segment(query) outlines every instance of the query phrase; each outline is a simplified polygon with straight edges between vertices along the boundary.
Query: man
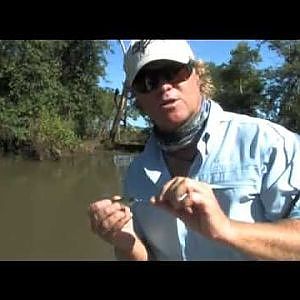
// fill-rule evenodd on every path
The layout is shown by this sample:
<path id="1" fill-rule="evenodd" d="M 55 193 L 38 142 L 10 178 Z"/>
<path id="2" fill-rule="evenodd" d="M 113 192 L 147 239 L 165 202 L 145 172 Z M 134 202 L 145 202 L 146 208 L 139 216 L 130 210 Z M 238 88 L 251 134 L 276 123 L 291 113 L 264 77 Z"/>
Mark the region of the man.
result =
<path id="1" fill-rule="evenodd" d="M 275 259 L 279 260 L 300 259 L 300 203 L 299 199 L 300 181 L 300 148 L 295 134 L 280 126 L 268 121 L 223 111 L 217 103 L 209 99 L 211 85 L 203 63 L 195 60 L 193 52 L 186 41 L 178 40 L 141 40 L 132 42 L 125 56 L 124 65 L 127 81 L 135 96 L 137 106 L 150 117 L 154 125 L 152 134 L 147 143 L 143 152 L 129 167 L 124 186 L 124 194 L 135 199 L 131 209 L 118 201 L 120 197 L 115 195 L 110 199 L 102 199 L 90 205 L 90 217 L 92 230 L 114 246 L 117 258 L 139 260 L 220 260 Z"/>

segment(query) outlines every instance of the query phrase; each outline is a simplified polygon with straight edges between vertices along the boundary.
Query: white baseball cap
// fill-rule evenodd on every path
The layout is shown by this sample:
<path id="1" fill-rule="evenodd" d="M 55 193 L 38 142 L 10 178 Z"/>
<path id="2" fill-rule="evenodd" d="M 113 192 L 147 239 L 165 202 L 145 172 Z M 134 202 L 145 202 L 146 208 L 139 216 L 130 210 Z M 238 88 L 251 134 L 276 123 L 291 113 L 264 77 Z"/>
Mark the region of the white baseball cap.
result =
<path id="1" fill-rule="evenodd" d="M 183 40 L 132 40 L 124 58 L 124 68 L 126 75 L 126 80 L 128 85 L 131 86 L 137 74 L 141 69 L 145 65 L 150 62 L 158 60 L 169 60 L 182 63 L 188 63 L 189 61 L 194 59 L 194 55 L 187 41 Z"/>

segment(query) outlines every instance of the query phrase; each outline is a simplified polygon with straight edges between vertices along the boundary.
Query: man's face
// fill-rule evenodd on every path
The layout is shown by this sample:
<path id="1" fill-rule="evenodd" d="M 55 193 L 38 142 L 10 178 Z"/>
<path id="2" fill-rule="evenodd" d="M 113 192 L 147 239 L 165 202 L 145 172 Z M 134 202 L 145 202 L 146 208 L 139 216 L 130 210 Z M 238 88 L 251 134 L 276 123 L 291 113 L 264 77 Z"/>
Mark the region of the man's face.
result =
<path id="1" fill-rule="evenodd" d="M 135 93 L 137 103 L 141 110 L 148 115 L 159 128 L 164 131 L 171 131 L 175 129 L 187 120 L 187 119 L 198 111 L 201 103 L 201 97 L 199 87 L 199 78 L 191 64 L 185 65 L 169 61 L 156 61 L 145 66 L 138 74 L 133 83 L 133 89 Z"/>

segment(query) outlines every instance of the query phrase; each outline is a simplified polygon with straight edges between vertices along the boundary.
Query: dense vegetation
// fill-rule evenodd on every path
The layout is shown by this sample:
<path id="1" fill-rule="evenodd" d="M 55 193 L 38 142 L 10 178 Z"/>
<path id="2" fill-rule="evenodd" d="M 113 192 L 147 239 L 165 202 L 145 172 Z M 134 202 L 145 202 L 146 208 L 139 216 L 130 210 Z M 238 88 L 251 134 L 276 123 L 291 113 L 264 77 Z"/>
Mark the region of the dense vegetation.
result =
<path id="1" fill-rule="evenodd" d="M 0 43 L 0 143 L 4 151 L 18 151 L 25 148 L 30 154 L 56 156 L 63 150 L 69 150 L 74 151 L 82 139 L 95 136 L 106 126 L 113 109 L 112 91 L 99 88 L 97 83 L 100 78 L 105 76 L 106 54 L 110 47 L 106 41 L 13 41 L 2 41 Z"/>
<path id="2" fill-rule="evenodd" d="M 106 55 L 110 48 L 108 41 L 81 41 L 73 40 L 47 41 L 1 40 L 0 45 L 0 147 L 6 152 L 17 152 L 26 150 L 29 154 L 39 157 L 60 157 L 62 151 L 75 151 L 84 140 L 91 139 L 98 139 L 108 137 L 108 133 L 114 118 L 117 105 L 115 91 L 101 88 L 98 83 L 100 78 L 105 78 Z M 295 132 L 300 132 L 300 85 L 299 81 L 300 73 L 300 41 L 265 41 L 258 43 L 256 49 L 251 49 L 246 42 L 241 42 L 231 53 L 231 58 L 228 63 L 217 65 L 212 63 L 208 64 L 216 90 L 213 98 L 227 110 L 244 113 L 255 116 L 263 117 L 282 124 Z M 265 44 L 282 59 L 283 64 L 265 69 L 259 69 L 257 64 L 261 61 L 260 47 Z M 131 101 L 127 101 L 127 111 L 121 122 L 125 127 L 129 116 L 136 118 L 138 114 Z"/>

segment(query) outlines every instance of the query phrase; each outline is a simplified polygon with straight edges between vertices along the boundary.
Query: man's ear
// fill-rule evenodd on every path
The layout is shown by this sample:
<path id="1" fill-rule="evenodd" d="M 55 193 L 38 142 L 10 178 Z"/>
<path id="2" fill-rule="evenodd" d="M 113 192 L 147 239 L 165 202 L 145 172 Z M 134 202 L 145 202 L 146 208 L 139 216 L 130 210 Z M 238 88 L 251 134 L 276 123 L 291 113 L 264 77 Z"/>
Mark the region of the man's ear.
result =
<path id="1" fill-rule="evenodd" d="M 201 87 L 201 83 L 202 84 L 198 74 L 196 72 L 196 81 L 199 88 Z"/>
<path id="2" fill-rule="evenodd" d="M 199 89 L 202 94 L 203 91 L 203 81 L 199 78 L 198 74 L 197 77 L 196 82 Z"/>

